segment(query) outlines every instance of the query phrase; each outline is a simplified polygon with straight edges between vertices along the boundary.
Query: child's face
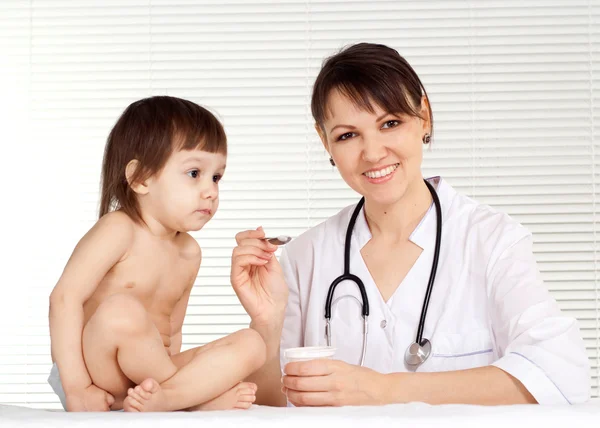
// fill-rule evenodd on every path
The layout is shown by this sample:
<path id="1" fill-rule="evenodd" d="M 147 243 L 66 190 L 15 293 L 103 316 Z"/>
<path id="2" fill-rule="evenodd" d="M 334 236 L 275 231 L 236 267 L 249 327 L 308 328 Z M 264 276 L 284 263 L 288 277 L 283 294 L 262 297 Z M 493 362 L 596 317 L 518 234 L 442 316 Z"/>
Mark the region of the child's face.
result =
<path id="1" fill-rule="evenodd" d="M 226 162 L 226 156 L 218 153 L 211 153 L 197 149 L 176 151 L 172 154 L 161 172 L 148 181 L 150 203 L 157 218 L 165 227 L 182 232 L 199 230 L 214 216 L 219 204 L 219 182 L 225 172 Z"/>

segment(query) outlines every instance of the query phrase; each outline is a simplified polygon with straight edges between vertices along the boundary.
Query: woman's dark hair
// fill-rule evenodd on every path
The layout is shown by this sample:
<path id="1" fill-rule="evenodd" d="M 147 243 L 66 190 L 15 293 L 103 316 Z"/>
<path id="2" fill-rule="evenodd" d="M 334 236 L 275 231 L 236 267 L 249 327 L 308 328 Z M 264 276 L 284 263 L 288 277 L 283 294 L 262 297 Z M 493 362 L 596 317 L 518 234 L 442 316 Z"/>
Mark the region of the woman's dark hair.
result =
<path id="1" fill-rule="evenodd" d="M 421 100 L 424 95 L 429 100 L 426 91 L 419 77 L 411 66 L 396 50 L 381 44 L 361 43 L 344 48 L 338 53 L 325 60 L 315 82 L 313 89 L 311 106 L 312 114 L 318 126 L 324 131 L 323 124 L 328 116 L 328 100 L 332 90 L 337 90 L 347 97 L 358 107 L 370 112 L 374 112 L 372 103 L 379 105 L 382 109 L 390 113 L 403 114 L 420 117 Z M 432 135 L 433 131 L 433 115 L 429 107 L 429 118 Z"/>

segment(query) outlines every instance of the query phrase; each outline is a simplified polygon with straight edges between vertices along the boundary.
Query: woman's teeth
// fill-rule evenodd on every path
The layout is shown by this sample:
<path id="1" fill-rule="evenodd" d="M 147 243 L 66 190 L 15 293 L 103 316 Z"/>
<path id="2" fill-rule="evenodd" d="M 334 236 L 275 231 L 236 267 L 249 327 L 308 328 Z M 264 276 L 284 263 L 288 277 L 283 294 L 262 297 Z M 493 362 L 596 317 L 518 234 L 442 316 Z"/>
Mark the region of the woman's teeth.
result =
<path id="1" fill-rule="evenodd" d="M 386 168 L 380 169 L 382 170 L 371 171 L 365 172 L 364 175 L 371 179 L 384 177 L 392 173 L 399 165 L 400 164 L 395 164 Z"/>

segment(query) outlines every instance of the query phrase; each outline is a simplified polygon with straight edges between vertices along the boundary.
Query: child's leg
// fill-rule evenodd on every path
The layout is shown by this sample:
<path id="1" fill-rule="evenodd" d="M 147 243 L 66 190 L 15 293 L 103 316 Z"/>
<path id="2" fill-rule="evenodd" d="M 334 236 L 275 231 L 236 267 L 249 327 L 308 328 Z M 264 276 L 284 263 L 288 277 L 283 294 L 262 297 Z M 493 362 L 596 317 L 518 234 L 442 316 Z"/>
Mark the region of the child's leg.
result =
<path id="1" fill-rule="evenodd" d="M 208 401 L 187 409 L 186 410 L 192 411 L 211 410 L 246 409 L 250 408 L 256 399 L 256 392 L 257 388 L 256 384 L 249 382 L 239 382 L 237 385 L 218 396 Z M 200 347 L 194 348 L 171 356 L 172 361 L 179 369 L 188 364 L 199 353 L 204 352 L 217 346 L 221 346 L 222 343 L 228 340 L 226 337 L 212 342 Z M 140 390 L 142 386 L 138 386 L 134 389 L 139 395 L 143 394 L 143 390 Z"/>
<path id="2" fill-rule="evenodd" d="M 191 361 L 180 369 L 173 377 L 160 384 L 152 379 L 148 379 L 133 391 L 131 391 L 124 405 L 126 409 L 142 411 L 162 411 L 192 408 L 214 398 L 235 387 L 238 382 L 248 376 L 263 365 L 266 357 L 266 347 L 260 335 L 253 330 L 248 329 L 237 332 L 194 351 Z M 251 391 L 237 391 L 241 394 L 247 394 Z"/>
<path id="3" fill-rule="evenodd" d="M 142 304 L 134 297 L 124 294 L 117 294 L 106 299 L 97 309 L 84 328 L 82 340 L 84 360 L 91 378 L 94 384 L 112 394 L 115 398 L 113 409 L 120 409 L 129 388 L 149 377 L 153 377 L 161 382 L 173 376 L 178 371 L 164 347 L 160 334 Z"/>

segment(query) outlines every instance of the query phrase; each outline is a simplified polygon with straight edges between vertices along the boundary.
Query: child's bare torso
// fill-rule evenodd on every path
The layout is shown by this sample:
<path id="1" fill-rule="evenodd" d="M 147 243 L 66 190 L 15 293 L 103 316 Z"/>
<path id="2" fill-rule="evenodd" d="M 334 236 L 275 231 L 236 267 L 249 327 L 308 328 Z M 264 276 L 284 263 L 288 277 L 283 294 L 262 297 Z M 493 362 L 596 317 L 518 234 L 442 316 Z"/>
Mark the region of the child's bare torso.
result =
<path id="1" fill-rule="evenodd" d="M 86 324 L 101 303 L 110 296 L 119 293 L 124 293 L 135 296 L 143 305 L 160 333 L 164 346 L 168 349 L 171 345 L 171 340 L 174 331 L 178 331 L 181 325 L 174 325 L 171 316 L 176 304 L 184 294 L 185 290 L 194 282 L 198 271 L 200 259 L 200 250 L 194 239 L 186 233 L 180 233 L 172 240 L 161 239 L 152 235 L 145 229 L 136 224 L 133 241 L 130 248 L 122 259 L 103 278 L 90 298 L 84 303 L 84 324 Z"/>

